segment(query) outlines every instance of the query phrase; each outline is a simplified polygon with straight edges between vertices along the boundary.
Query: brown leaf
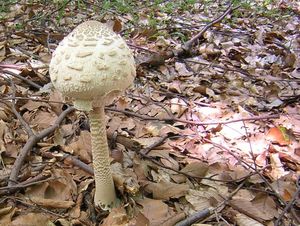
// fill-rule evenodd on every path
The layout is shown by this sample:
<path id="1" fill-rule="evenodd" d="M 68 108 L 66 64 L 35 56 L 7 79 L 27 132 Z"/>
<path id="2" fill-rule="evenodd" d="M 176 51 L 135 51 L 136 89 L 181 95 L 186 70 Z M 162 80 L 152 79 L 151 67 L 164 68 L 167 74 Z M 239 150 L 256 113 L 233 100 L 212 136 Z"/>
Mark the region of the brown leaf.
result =
<path id="1" fill-rule="evenodd" d="M 62 112 L 63 100 L 62 94 L 56 90 L 52 92 L 51 93 L 49 99 L 49 104 L 52 108 L 53 111 L 58 115 Z"/>
<path id="2" fill-rule="evenodd" d="M 58 208 L 67 209 L 75 205 L 76 204 L 72 201 L 65 201 L 50 199 L 43 198 L 37 197 L 33 197 L 29 199 L 35 204 L 48 208 Z"/>
<path id="3" fill-rule="evenodd" d="M 170 182 L 162 181 L 158 182 L 160 183 L 152 183 L 150 182 L 145 188 L 146 191 L 151 193 L 153 194 L 153 198 L 157 199 L 168 200 L 171 198 L 178 198 L 183 196 L 188 192 L 189 188 L 190 187 L 186 184 L 178 184 Z"/>
<path id="4" fill-rule="evenodd" d="M 187 71 L 186 64 L 177 62 L 175 64 L 175 68 L 180 76 L 190 76 L 194 73 L 190 71 L 188 69 Z"/>
<path id="5" fill-rule="evenodd" d="M 0 209 L 0 225 L 11 225 L 11 220 L 17 209 L 18 208 L 14 208 L 11 206 L 7 206 L 9 207 L 4 207 Z"/>
<path id="6" fill-rule="evenodd" d="M 141 212 L 149 221 L 150 222 L 149 226 L 156 226 L 163 225 L 164 222 L 168 219 L 172 217 L 174 217 L 175 213 L 173 212 L 171 208 L 160 200 L 156 200 L 145 198 L 145 199 L 137 201 L 137 203 L 141 205 L 143 208 Z"/>
<path id="7" fill-rule="evenodd" d="M 118 208 L 113 208 L 109 215 L 108 216 L 101 225 L 104 226 L 112 226 L 110 225 L 117 226 L 122 226 L 127 225 L 128 221 L 127 213 L 126 212 L 123 206 Z"/>
<path id="8" fill-rule="evenodd" d="M 274 143 L 278 143 L 280 145 L 284 145 L 282 146 L 289 145 L 291 143 L 291 139 L 287 129 L 285 127 L 279 126 L 281 127 L 276 127 L 270 128 L 268 132 L 267 133 L 267 139 Z"/>
<path id="9" fill-rule="evenodd" d="M 198 211 L 206 209 L 213 206 L 210 200 L 211 194 L 209 194 L 203 191 L 193 190 L 191 189 L 185 197 L 185 198 L 189 204 L 190 203 L 193 208 L 194 211 Z"/>
<path id="10" fill-rule="evenodd" d="M 57 118 L 57 116 L 56 114 L 52 112 L 53 113 L 42 111 L 38 111 L 35 115 L 33 119 L 31 120 L 31 124 L 35 125 L 40 129 L 44 129 L 49 127 L 54 124 Z"/>
<path id="11" fill-rule="evenodd" d="M 251 201 L 254 206 L 261 211 L 261 212 L 264 216 L 263 220 L 271 220 L 275 217 L 278 217 L 278 212 L 275 201 L 267 194 L 262 193 L 258 193 L 255 198 Z"/>
<path id="12" fill-rule="evenodd" d="M 49 107 L 49 105 L 47 103 L 39 101 L 35 101 L 29 100 L 26 104 L 20 107 L 20 110 L 24 110 L 27 109 L 28 111 L 32 111 L 37 109 L 41 107 Z"/>
<path id="13" fill-rule="evenodd" d="M 236 221 L 239 226 L 264 226 L 264 225 L 253 219 L 243 214 L 239 213 L 236 213 L 238 214 L 234 217 Z"/>
<path id="14" fill-rule="evenodd" d="M 73 201 L 73 196 L 77 194 L 77 187 L 74 181 L 73 180 L 72 175 L 69 174 L 68 171 L 60 169 L 52 169 L 52 173 L 54 178 L 58 178 L 57 179 L 46 182 L 31 186 L 31 187 L 27 188 L 25 192 L 25 196 L 29 197 L 31 199 L 37 200 L 37 203 L 40 199 L 40 201 L 45 203 L 45 205 L 52 205 L 47 203 L 52 201 L 51 200 L 54 202 L 55 200 L 62 201 L 70 201 L 71 199 L 71 202 L 61 203 L 62 204 L 57 203 L 57 205 L 70 205 Z M 44 199 L 49 199 L 47 200 L 42 200 Z"/>
<path id="15" fill-rule="evenodd" d="M 119 19 L 115 19 L 114 22 L 113 27 L 113 31 L 117 33 L 121 31 L 122 29 L 122 24 L 120 20 Z"/>
<path id="16" fill-rule="evenodd" d="M 92 150 L 91 145 L 91 139 L 90 132 L 86 131 L 81 131 L 80 135 L 77 141 L 74 142 L 68 145 L 64 146 L 64 150 L 67 152 L 79 157 L 79 159 L 86 163 L 90 163 L 92 161 L 92 157 L 91 150 Z"/>
<path id="17" fill-rule="evenodd" d="M 13 226 L 22 226 L 27 225 L 34 226 L 47 225 L 51 222 L 51 218 L 45 214 L 41 213 L 26 213 L 28 214 L 23 214 L 19 215 L 16 219 L 12 221 L 10 225 Z"/>
<path id="18" fill-rule="evenodd" d="M 182 172 L 186 173 L 191 176 L 194 177 L 205 177 L 206 174 L 208 170 L 208 165 L 205 163 L 198 161 L 197 162 L 193 162 L 184 167 L 181 171 Z"/>
<path id="19" fill-rule="evenodd" d="M 260 221 L 268 219 L 264 213 L 262 213 L 262 211 L 255 206 L 249 201 L 242 199 L 235 199 L 230 201 L 229 200 L 230 205 L 235 209 L 242 213 L 246 214 L 247 216 L 251 217 L 256 220 Z"/>

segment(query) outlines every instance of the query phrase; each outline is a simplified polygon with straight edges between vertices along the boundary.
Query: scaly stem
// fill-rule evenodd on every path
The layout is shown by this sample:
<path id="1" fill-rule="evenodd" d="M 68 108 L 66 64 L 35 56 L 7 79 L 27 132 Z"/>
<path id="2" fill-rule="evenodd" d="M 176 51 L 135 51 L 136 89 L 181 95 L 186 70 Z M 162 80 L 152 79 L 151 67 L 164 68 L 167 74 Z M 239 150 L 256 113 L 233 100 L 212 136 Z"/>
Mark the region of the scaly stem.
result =
<path id="1" fill-rule="evenodd" d="M 97 107 L 90 111 L 90 124 L 92 144 L 93 165 L 94 169 L 95 183 L 95 195 L 94 200 L 96 206 L 100 206 L 104 210 L 110 210 L 116 203 L 116 195 L 114 185 L 110 168 L 109 154 L 109 150 L 107 142 L 105 119 L 104 104 L 103 106 Z"/>

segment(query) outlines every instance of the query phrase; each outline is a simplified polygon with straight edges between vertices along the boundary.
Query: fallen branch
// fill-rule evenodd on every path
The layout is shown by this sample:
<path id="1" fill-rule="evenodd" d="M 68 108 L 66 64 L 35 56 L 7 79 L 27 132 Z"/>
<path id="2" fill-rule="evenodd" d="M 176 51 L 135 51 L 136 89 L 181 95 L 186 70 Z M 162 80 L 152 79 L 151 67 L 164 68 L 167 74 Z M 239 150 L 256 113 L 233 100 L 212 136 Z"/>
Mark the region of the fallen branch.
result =
<path id="1" fill-rule="evenodd" d="M 229 120 L 225 121 L 217 121 L 201 122 L 179 119 L 180 118 L 170 117 L 159 118 L 148 116 L 142 115 L 129 111 L 125 110 L 121 110 L 114 108 L 106 107 L 105 109 L 109 111 L 118 112 L 127 115 L 142 119 L 142 120 L 146 120 L 155 121 L 155 120 L 159 121 L 170 122 L 178 122 L 185 123 L 193 125 L 222 125 L 243 121 L 255 121 L 259 120 L 272 119 L 279 118 L 278 114 L 273 115 L 269 115 L 255 116 Z"/>
<path id="2" fill-rule="evenodd" d="M 268 181 L 262 174 L 260 171 L 256 170 L 253 166 L 242 159 L 232 152 L 230 149 L 223 146 L 208 139 L 204 138 L 201 138 L 205 141 L 222 150 L 228 151 L 226 152 L 231 155 L 235 158 L 241 162 L 245 165 L 247 166 L 247 168 L 254 170 L 265 183 L 271 190 L 273 193 L 278 199 L 282 204 L 286 205 L 286 203 L 282 197 L 277 193 L 273 187 Z"/>
<path id="3" fill-rule="evenodd" d="M 225 199 L 214 208 L 209 208 L 202 210 L 198 211 L 185 219 L 177 223 L 175 226 L 188 226 L 201 220 L 211 215 L 212 215 L 212 213 L 216 211 L 222 206 L 226 205 L 239 190 L 243 187 L 246 182 L 246 179 L 250 177 L 250 175 L 247 175 L 243 181 L 244 182 L 240 183 L 238 187 L 232 192 L 229 195 L 226 199 L 223 197 Z"/>
<path id="4" fill-rule="evenodd" d="M 13 72 L 6 70 L 0 69 L 0 72 L 3 74 L 7 74 L 17 78 L 23 81 L 29 85 L 37 89 L 39 89 L 43 87 L 39 85 L 26 78 L 19 75 Z"/>
<path id="5" fill-rule="evenodd" d="M 299 200 L 300 188 L 300 184 L 299 184 L 298 185 L 298 187 L 289 203 L 286 205 L 284 209 L 279 216 L 274 225 L 274 226 L 278 226 L 282 225 L 281 222 L 284 215 L 290 210 L 297 200 Z M 300 183 L 300 177 L 299 175 L 297 182 L 298 180 L 299 182 Z M 297 217 L 296 220 L 298 221 Z M 298 223 L 300 223 L 299 221 Z"/>
<path id="6" fill-rule="evenodd" d="M 164 64 L 166 60 L 170 59 L 176 56 L 176 57 L 189 56 L 191 51 L 192 46 L 200 39 L 207 30 L 224 19 L 226 16 L 234 10 L 238 8 L 238 7 L 233 8 L 231 2 L 230 4 L 222 15 L 212 21 L 205 26 L 199 33 L 194 36 L 188 41 L 182 45 L 179 49 L 171 51 L 167 51 L 166 53 L 157 53 L 153 54 L 145 61 L 140 64 L 141 65 L 154 66 L 158 66 Z"/>
<path id="7" fill-rule="evenodd" d="M 142 146 L 139 142 L 132 139 L 128 137 L 118 134 L 117 134 L 115 138 L 114 138 L 117 143 L 121 144 L 127 148 L 134 151 L 139 151 L 142 147 Z M 113 133 L 109 132 L 108 131 L 107 136 L 109 140 L 113 140 Z"/>
<path id="8" fill-rule="evenodd" d="M 190 216 L 184 220 L 174 225 L 177 226 L 189 226 L 196 222 L 201 220 L 207 217 L 212 214 L 212 211 L 209 209 L 203 209 L 205 210 L 198 211 L 194 214 Z"/>
<path id="9" fill-rule="evenodd" d="M 65 110 L 64 110 L 56 120 L 53 125 L 43 130 L 37 134 L 35 134 L 31 135 L 24 146 L 21 150 L 17 158 L 14 163 L 9 179 L 8 186 L 12 186 L 16 184 L 17 178 L 17 177 L 24 162 L 26 157 L 31 150 L 37 143 L 37 142 L 50 134 L 56 130 L 59 126 L 66 116 L 68 114 L 75 110 L 75 108 L 73 107 L 69 107 Z"/>
<path id="10" fill-rule="evenodd" d="M 193 37 L 182 46 L 184 47 L 182 47 L 184 51 L 190 51 L 191 48 L 194 43 L 203 36 L 204 33 L 211 27 L 220 22 L 233 10 L 232 5 L 232 3 L 230 3 L 230 4 L 224 13 L 220 16 L 206 25 L 198 34 Z M 180 51 L 179 54 L 181 53 Z"/>

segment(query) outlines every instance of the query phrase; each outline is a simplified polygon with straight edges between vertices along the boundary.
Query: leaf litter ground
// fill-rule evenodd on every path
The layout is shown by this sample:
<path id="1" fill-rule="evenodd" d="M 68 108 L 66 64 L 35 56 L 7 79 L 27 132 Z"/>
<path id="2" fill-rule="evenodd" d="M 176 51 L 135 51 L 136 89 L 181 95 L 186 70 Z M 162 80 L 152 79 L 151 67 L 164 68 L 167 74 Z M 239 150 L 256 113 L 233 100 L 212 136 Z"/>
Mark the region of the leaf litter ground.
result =
<path id="1" fill-rule="evenodd" d="M 299 133 L 299 96 L 299 49 L 300 45 L 299 22 L 300 5 L 295 1 L 276 1 L 268 4 L 264 1 L 253 1 L 231 6 L 215 3 L 195 2 L 182 4 L 163 1 L 159 3 L 127 3 L 123 5 L 110 5 L 110 9 L 95 1 L 85 1 L 80 5 L 70 1 L 44 4 L 21 2 L 3 5 L 0 50 L 1 93 L 0 112 L 0 149 L 1 157 L 0 180 L 0 225 L 176 225 L 189 225 L 198 221 L 205 225 L 299 225 L 299 163 L 300 156 Z M 94 208 L 93 201 L 94 188 L 89 124 L 85 113 L 74 110 L 69 99 L 64 99 L 51 86 L 48 73 L 48 65 L 53 51 L 58 42 L 79 23 L 89 19 L 104 21 L 113 21 L 113 28 L 124 36 L 135 54 L 137 65 L 137 76 L 134 87 L 129 88 L 125 95 L 106 108 L 107 118 L 107 132 L 111 147 L 111 165 L 121 205 L 108 213 Z"/>

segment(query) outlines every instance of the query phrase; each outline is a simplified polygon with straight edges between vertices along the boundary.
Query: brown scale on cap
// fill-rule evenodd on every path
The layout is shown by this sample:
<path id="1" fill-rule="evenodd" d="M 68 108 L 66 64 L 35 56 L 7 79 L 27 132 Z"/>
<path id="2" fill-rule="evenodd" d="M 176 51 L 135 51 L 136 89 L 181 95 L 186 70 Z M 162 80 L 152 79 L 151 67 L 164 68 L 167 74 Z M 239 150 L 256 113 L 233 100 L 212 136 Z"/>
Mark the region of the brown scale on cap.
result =
<path id="1" fill-rule="evenodd" d="M 80 110 L 88 111 L 90 116 L 90 122 L 92 143 L 93 161 L 95 176 L 95 205 L 107 210 L 111 209 L 116 203 L 116 195 L 110 169 L 109 155 L 109 151 L 107 143 L 104 108 L 105 104 L 111 102 L 114 97 L 120 95 L 126 88 L 132 84 L 136 73 L 133 55 L 123 39 L 102 23 L 95 21 L 87 21 L 78 26 L 66 37 L 61 42 L 55 51 L 51 60 L 49 69 L 50 77 L 55 88 L 65 96 L 71 97 L 74 101 L 74 106 Z"/>

